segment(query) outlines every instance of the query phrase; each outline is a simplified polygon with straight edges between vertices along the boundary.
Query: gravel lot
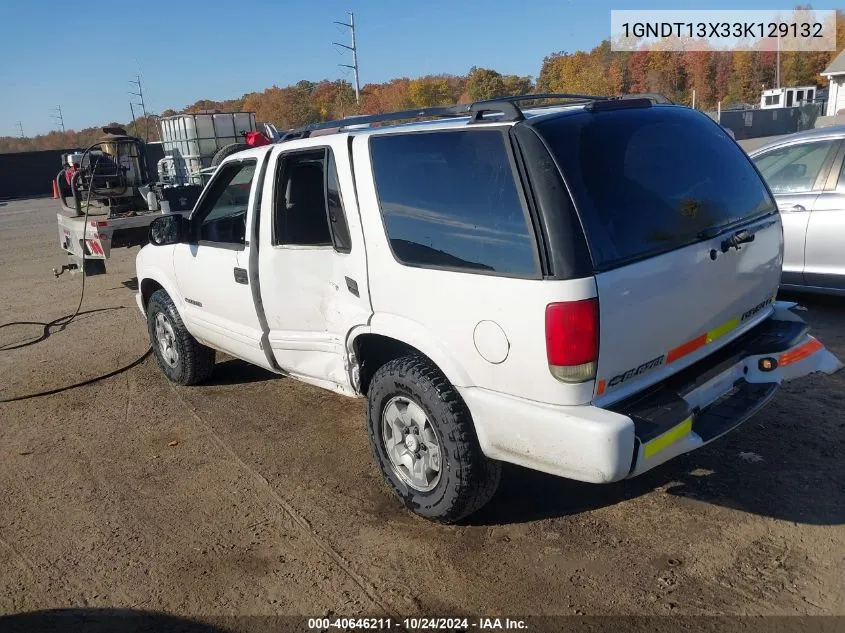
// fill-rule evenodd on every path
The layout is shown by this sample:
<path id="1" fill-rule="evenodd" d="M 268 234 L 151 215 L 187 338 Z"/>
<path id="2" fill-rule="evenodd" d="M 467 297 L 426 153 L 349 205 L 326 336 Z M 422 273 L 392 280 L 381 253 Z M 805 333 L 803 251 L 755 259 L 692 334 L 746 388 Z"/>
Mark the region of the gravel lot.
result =
<path id="1" fill-rule="evenodd" d="M 635 480 L 607 486 L 582 485 L 509 466 L 492 505 L 464 526 L 441 527 L 413 517 L 390 496 L 370 458 L 362 404 L 222 358 L 211 383 L 186 389 L 168 385 L 151 357 L 125 372 L 87 387 L 0 406 L 0 615 L 61 607 L 128 607 L 194 617 L 248 614 L 373 615 L 740 614 L 845 614 L 845 469 L 845 374 L 815 377 L 783 389 L 769 407 L 730 436 Z M 107 275 L 88 278 L 83 314 L 67 328 L 45 332 L 43 324 L 74 311 L 81 277 L 52 277 L 51 268 L 66 261 L 57 246 L 55 200 L 0 202 L 0 323 L 32 322 L 0 328 L 0 360 L 1 398 L 60 386 L 113 370 L 142 355 L 148 342 L 132 289 L 136 249 L 115 251 Z M 816 336 L 845 359 L 845 301 L 803 298 Z"/>

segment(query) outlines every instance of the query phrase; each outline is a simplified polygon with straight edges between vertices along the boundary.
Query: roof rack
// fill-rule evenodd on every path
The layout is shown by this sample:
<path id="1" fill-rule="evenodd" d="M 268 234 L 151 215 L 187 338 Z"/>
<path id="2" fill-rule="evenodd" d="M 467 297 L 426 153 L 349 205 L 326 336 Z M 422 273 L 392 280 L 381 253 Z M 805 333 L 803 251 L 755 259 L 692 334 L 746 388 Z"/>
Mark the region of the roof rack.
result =
<path id="1" fill-rule="evenodd" d="M 343 119 L 310 124 L 291 130 L 282 136 L 281 141 L 299 138 L 304 138 L 310 136 L 312 132 L 337 128 L 338 131 L 347 127 L 366 125 L 374 123 L 420 118 L 440 118 L 466 116 L 468 106 L 455 105 L 451 106 L 433 107 L 370 115 L 349 116 Z"/>
<path id="2" fill-rule="evenodd" d="M 608 106 L 595 109 L 606 109 L 613 108 L 610 104 L 624 100 L 632 102 L 620 107 L 632 107 L 654 103 L 673 103 L 664 96 L 657 94 L 636 94 L 613 96 L 603 96 L 568 93 L 540 93 L 501 97 L 465 104 L 425 108 L 370 115 L 357 115 L 338 120 L 327 121 L 308 125 L 293 129 L 281 135 L 279 142 L 289 140 L 339 132 L 345 129 L 366 126 L 375 123 L 423 118 L 427 119 L 465 117 L 470 116 L 469 124 L 486 123 L 485 115 L 497 113 L 502 115 L 501 121 L 513 122 L 525 120 L 524 114 L 517 104 L 527 101 L 550 100 L 567 100 L 575 103 L 587 101 L 591 104 L 608 103 Z M 541 107 L 551 107 L 557 104 L 549 104 Z"/>

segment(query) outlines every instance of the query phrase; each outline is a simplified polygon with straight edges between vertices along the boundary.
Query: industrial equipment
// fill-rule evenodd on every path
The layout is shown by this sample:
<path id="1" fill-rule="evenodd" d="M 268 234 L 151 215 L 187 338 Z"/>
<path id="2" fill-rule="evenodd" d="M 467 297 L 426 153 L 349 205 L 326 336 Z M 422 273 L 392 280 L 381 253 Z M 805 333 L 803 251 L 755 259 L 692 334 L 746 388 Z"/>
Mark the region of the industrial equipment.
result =
<path id="1" fill-rule="evenodd" d="M 148 159 L 144 140 L 129 135 L 120 127 L 103 127 L 104 136 L 86 150 L 76 150 L 62 155 L 62 169 L 57 175 L 54 189 L 63 209 L 57 214 L 60 247 L 68 254 L 69 262 L 53 272 L 58 276 L 67 270 L 81 270 L 86 274 L 103 274 L 112 248 L 136 246 L 146 242 L 148 226 L 157 214 L 175 212 L 186 214 L 191 212 L 209 175 L 225 157 L 249 147 L 268 143 L 280 136 L 272 125 L 264 125 L 265 133 L 258 132 L 254 113 L 244 112 L 182 114 L 159 119 L 159 132 L 165 156 L 153 166 Z"/>

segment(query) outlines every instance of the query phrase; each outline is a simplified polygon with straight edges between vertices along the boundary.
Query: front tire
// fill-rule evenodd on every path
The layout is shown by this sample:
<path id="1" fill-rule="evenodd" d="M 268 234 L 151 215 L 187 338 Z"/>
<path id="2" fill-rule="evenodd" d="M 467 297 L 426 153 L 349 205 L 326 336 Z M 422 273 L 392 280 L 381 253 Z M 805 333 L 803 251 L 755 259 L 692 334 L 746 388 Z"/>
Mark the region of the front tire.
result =
<path id="1" fill-rule="evenodd" d="M 483 507 L 494 495 L 500 479 L 500 463 L 484 456 L 479 445 L 470 413 L 459 394 L 438 368 L 425 358 L 415 355 L 389 361 L 375 372 L 369 388 L 368 427 L 372 451 L 387 484 L 412 512 L 438 522 L 451 523 L 461 520 Z"/>
<path id="2" fill-rule="evenodd" d="M 199 343 L 186 329 L 173 301 L 164 290 L 157 290 L 150 298 L 146 309 L 149 336 L 156 359 L 160 367 L 169 380 L 179 385 L 192 385 L 204 381 L 212 374 L 215 361 L 215 350 Z"/>

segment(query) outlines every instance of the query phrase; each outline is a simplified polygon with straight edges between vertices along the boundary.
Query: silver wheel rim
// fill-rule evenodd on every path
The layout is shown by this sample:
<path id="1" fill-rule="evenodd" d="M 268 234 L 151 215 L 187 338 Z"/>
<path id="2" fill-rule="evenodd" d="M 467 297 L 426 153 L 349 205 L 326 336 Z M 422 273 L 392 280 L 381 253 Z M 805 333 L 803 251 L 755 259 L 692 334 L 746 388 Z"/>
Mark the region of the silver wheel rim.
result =
<path id="1" fill-rule="evenodd" d="M 161 358 L 170 367 L 175 367 L 179 360 L 179 355 L 176 346 L 176 337 L 172 325 L 167 317 L 164 313 L 160 312 L 156 315 L 155 322 L 155 335 Z"/>
<path id="2" fill-rule="evenodd" d="M 417 491 L 426 492 L 435 488 L 440 480 L 442 464 L 441 450 L 437 434 L 421 407 L 406 397 L 396 396 L 389 401 L 382 411 L 382 434 L 384 447 L 394 473 L 406 484 Z"/>

